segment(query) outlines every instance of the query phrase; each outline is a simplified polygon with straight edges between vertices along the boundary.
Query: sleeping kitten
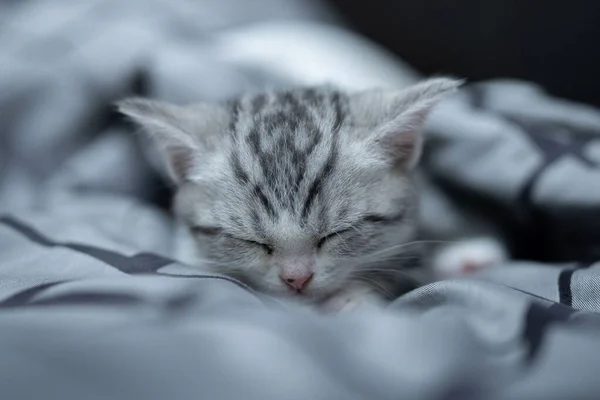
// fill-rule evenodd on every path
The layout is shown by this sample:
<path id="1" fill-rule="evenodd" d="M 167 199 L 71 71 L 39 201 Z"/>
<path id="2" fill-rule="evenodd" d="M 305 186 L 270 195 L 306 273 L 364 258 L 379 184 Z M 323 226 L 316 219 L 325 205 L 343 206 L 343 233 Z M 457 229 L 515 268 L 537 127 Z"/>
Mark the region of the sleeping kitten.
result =
<path id="1" fill-rule="evenodd" d="M 120 111 L 134 120 L 162 146 L 171 176 L 177 185 L 175 213 L 190 227 L 202 255 L 212 260 L 216 271 L 236 277 L 258 290 L 281 296 L 289 296 L 332 310 L 379 303 L 396 296 L 403 278 L 402 267 L 417 258 L 419 250 L 414 242 L 418 200 L 413 175 L 422 147 L 421 128 L 430 109 L 444 96 L 456 90 L 460 81 L 437 77 L 403 90 L 376 90 L 348 93 L 326 86 L 313 87 L 247 96 L 224 104 L 197 104 L 183 107 L 144 99 L 128 99 L 119 103 Z"/>

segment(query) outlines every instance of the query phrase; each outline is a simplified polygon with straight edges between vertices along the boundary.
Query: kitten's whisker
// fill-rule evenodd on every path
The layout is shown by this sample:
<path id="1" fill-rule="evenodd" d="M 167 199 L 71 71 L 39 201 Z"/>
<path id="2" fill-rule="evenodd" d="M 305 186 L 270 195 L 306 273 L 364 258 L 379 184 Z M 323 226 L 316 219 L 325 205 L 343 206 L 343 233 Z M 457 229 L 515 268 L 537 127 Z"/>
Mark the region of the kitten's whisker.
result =
<path id="1" fill-rule="evenodd" d="M 382 260 L 398 258 L 400 259 L 403 258 L 409 259 L 412 258 L 416 258 L 420 257 L 420 254 L 416 254 L 412 252 L 402 252 L 398 253 L 394 253 L 388 254 L 380 253 L 382 254 L 369 255 L 355 259 L 359 262 L 367 262 L 373 260 Z"/>
<path id="2" fill-rule="evenodd" d="M 348 268 L 353 268 L 359 265 L 365 265 L 378 264 L 393 261 L 412 260 L 421 258 L 417 255 L 409 256 L 411 255 L 395 255 L 397 256 L 384 257 L 372 259 L 365 259 L 355 260 L 354 262 L 344 265 Z M 342 259 L 338 259 L 341 261 Z"/>
<path id="3" fill-rule="evenodd" d="M 417 241 L 413 241 L 393 246 L 380 250 L 360 256 L 353 258 L 358 263 L 368 262 L 373 259 L 373 257 L 380 255 L 384 255 L 386 253 L 399 250 L 409 246 L 418 244 L 439 243 L 441 244 L 456 243 L 451 241 L 425 240 L 421 240 Z M 341 260 L 344 258 L 333 258 L 336 260 Z M 419 256 L 416 255 L 409 258 L 416 258 Z M 378 261 L 378 258 L 374 259 Z"/>
<path id="4" fill-rule="evenodd" d="M 405 244 L 401 245 L 392 246 L 388 248 L 373 252 L 374 253 L 369 253 L 353 258 L 358 262 L 364 262 L 368 260 L 372 259 L 377 256 L 385 256 L 386 254 L 387 253 L 399 250 L 407 246 L 403 245 Z"/>
<path id="5" fill-rule="evenodd" d="M 355 226 L 351 226 L 351 228 L 357 232 L 359 234 L 366 240 L 369 238 L 360 230 Z"/>
<path id="6" fill-rule="evenodd" d="M 445 244 L 456 243 L 452 241 L 430 240 L 416 240 L 418 241 L 413 241 L 389 247 L 366 255 L 367 256 L 374 255 L 385 252 L 400 249 L 408 246 L 420 244 Z"/>
<path id="7" fill-rule="evenodd" d="M 377 262 L 382 262 L 398 260 L 409 260 L 418 259 L 422 258 L 421 255 L 411 254 L 400 254 L 392 255 L 394 254 L 390 255 L 383 255 L 376 258 L 373 258 L 362 260 L 364 264 L 369 264 Z"/>
<path id="8" fill-rule="evenodd" d="M 343 242 L 344 246 L 346 246 L 347 242 L 340 234 L 336 232 L 337 233 L 335 233 L 338 238 Z"/>
<path id="9" fill-rule="evenodd" d="M 384 295 L 384 296 L 390 300 L 394 299 L 395 296 L 394 296 L 386 290 L 383 286 L 373 279 L 367 278 L 363 276 L 356 276 L 351 278 L 351 279 L 364 282 L 369 284 L 371 286 L 377 291 Z"/>

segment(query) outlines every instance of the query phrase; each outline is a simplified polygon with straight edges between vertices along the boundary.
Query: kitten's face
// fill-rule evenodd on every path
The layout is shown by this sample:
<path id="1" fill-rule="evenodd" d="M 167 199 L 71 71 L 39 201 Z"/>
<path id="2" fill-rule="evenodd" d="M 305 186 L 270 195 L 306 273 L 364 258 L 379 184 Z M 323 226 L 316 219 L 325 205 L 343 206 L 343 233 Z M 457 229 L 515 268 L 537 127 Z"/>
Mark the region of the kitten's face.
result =
<path id="1" fill-rule="evenodd" d="M 203 256 L 209 258 L 217 271 L 240 278 L 257 289 L 276 294 L 292 294 L 315 300 L 331 294 L 356 279 L 361 279 L 361 272 L 377 267 L 402 253 L 402 245 L 411 239 L 416 209 L 415 191 L 409 175 L 419 156 L 421 142 L 418 131 L 426 113 L 439 95 L 456 88 L 457 82 L 438 78 L 401 93 L 373 91 L 349 95 L 327 87 L 319 87 L 245 97 L 222 106 L 197 105 L 183 108 L 136 100 L 122 103 L 121 111 L 133 117 L 162 140 L 172 175 L 179 185 L 175 203 L 176 212 L 190 227 Z"/>
<path id="2" fill-rule="evenodd" d="M 176 206 L 178 213 L 191 227 L 202 253 L 217 263 L 215 270 L 233 275 L 264 291 L 281 294 L 294 293 L 293 288 L 281 279 L 287 271 L 299 268 L 314 273 L 310 283 L 300 293 L 308 297 L 320 297 L 346 285 L 350 279 L 359 279 L 361 269 L 376 265 L 373 261 L 383 261 L 399 253 L 382 251 L 411 239 L 415 204 L 413 187 L 406 175 L 390 173 L 379 165 L 363 164 L 359 154 L 349 155 L 340 150 L 340 156 L 331 171 L 324 173 L 327 163 L 327 152 L 309 157 L 303 178 L 279 176 L 272 181 L 264 180 L 261 167 L 254 169 L 242 162 L 249 180 L 240 181 L 231 162 L 222 160 L 214 177 L 206 182 L 191 182 L 183 185 L 177 195 Z"/>

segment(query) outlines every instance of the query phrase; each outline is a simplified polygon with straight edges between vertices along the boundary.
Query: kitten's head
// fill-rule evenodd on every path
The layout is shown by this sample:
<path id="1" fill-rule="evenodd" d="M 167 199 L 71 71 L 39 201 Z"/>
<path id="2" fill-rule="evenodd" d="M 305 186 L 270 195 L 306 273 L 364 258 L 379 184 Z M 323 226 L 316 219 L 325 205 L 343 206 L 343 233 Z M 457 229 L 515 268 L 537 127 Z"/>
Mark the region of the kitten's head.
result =
<path id="1" fill-rule="evenodd" d="M 141 99 L 130 99 L 119 103 L 120 111 L 132 118 L 162 146 L 170 173 L 178 188 L 175 200 L 175 211 L 190 227 L 204 256 L 212 259 L 218 271 L 239 277 L 259 289 L 273 293 L 299 293 L 310 299 L 316 299 L 331 293 L 359 276 L 361 271 L 378 265 L 402 252 L 402 244 L 410 240 L 413 233 L 416 202 L 411 172 L 418 160 L 422 144 L 420 130 L 428 112 L 441 96 L 455 90 L 461 82 L 438 77 L 401 91 L 372 90 L 355 93 L 347 93 L 325 86 L 247 96 L 221 105 L 199 104 L 184 107 Z"/>

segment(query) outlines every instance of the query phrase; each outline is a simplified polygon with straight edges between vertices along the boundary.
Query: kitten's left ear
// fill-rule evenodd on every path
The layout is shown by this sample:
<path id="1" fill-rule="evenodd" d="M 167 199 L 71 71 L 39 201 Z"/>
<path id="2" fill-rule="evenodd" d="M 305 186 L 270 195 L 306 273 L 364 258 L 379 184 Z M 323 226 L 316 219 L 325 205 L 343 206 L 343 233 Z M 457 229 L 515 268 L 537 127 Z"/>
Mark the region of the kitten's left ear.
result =
<path id="1" fill-rule="evenodd" d="M 447 78 L 434 78 L 425 81 L 403 90 L 370 90 L 355 94 L 351 96 L 350 105 L 352 114 L 356 119 L 357 124 L 365 124 L 371 133 L 368 139 L 378 152 L 379 152 L 395 166 L 405 169 L 413 168 L 420 158 L 423 141 L 421 131 L 430 110 L 442 97 L 455 91 L 464 81 Z"/>
<path id="2" fill-rule="evenodd" d="M 117 103 L 118 110 L 138 124 L 161 148 L 170 174 L 174 181 L 179 184 L 191 178 L 199 164 L 200 159 L 208 153 L 214 145 L 215 140 L 227 125 L 228 119 L 226 112 L 217 106 L 202 104 L 184 107 L 153 100 L 138 98 L 129 98 Z"/>

